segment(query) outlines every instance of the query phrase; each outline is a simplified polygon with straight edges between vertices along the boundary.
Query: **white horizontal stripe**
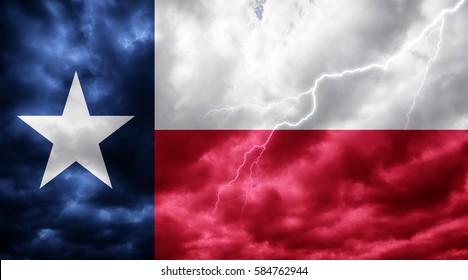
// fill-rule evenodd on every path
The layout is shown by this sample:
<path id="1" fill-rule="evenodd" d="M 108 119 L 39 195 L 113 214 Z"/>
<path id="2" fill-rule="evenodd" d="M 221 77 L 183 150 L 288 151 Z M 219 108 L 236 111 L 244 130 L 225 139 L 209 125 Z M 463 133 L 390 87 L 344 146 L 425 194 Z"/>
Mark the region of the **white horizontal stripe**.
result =
<path id="1" fill-rule="evenodd" d="M 468 54 L 464 51 L 468 43 L 468 38 L 463 31 L 468 28 L 467 6 L 465 0 L 427 1 L 419 5 L 413 1 L 383 1 L 379 2 L 334 0 L 314 3 L 307 1 L 267 1 L 264 6 L 261 21 L 249 1 L 231 1 L 227 4 L 216 1 L 180 6 L 177 1 L 156 1 L 156 90 L 155 119 L 156 129 L 466 129 L 468 125 L 468 81 L 465 76 L 468 71 Z"/>

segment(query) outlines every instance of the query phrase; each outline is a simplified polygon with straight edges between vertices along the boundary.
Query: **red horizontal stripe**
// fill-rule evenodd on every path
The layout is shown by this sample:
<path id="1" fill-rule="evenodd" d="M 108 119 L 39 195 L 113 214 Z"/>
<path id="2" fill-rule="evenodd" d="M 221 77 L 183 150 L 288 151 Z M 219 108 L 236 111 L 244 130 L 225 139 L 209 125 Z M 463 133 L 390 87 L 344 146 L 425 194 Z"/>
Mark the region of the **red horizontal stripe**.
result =
<path id="1" fill-rule="evenodd" d="M 161 259 L 468 259 L 468 131 L 306 131 L 302 130 L 276 131 L 257 165 L 253 164 L 262 151 L 259 147 L 244 157 L 244 153 L 255 145 L 264 143 L 271 131 L 168 131 L 155 131 L 155 229 L 156 258 Z M 238 179 L 220 192 L 218 206 L 215 210 L 219 189 L 235 177 L 245 158 L 244 167 L 240 169 Z"/>

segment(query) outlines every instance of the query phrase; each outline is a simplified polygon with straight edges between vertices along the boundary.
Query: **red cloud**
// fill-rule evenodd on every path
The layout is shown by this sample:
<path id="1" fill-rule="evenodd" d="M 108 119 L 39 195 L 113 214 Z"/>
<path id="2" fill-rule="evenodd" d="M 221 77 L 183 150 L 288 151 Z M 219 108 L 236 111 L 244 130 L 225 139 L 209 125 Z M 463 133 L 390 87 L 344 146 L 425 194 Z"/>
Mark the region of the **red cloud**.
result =
<path id="1" fill-rule="evenodd" d="M 155 222 L 157 259 L 463 259 L 468 257 L 468 131 L 276 131 L 257 168 L 252 169 L 254 187 L 250 188 L 250 164 L 254 160 L 256 153 L 247 158 L 248 164 L 242 171 L 238 181 L 221 192 L 219 208 L 213 213 L 220 187 L 232 179 L 246 152 L 254 145 L 264 142 L 269 131 L 156 131 L 156 199 Z"/>

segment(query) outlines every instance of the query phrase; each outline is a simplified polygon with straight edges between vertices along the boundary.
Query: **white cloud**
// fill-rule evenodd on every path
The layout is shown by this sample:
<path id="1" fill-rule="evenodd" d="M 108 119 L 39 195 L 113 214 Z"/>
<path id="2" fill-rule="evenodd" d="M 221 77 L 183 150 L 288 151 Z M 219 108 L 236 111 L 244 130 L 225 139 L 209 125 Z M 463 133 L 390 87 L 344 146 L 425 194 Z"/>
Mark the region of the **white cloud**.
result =
<path id="1" fill-rule="evenodd" d="M 156 129 L 205 129 L 220 128 L 231 129 L 272 128 L 289 111 L 287 120 L 294 121 L 307 114 L 312 104 L 310 98 L 303 97 L 296 108 L 291 101 L 266 111 L 252 106 L 205 115 L 209 110 L 249 103 L 264 106 L 309 89 L 321 74 L 337 72 L 375 62 L 382 63 L 420 33 L 443 8 L 451 7 L 458 1 L 375 1 L 369 0 L 349 1 L 345 0 L 323 1 L 266 1 L 260 21 L 251 1 L 156 1 Z M 377 70 L 322 82 L 317 92 L 317 112 L 302 128 L 350 128 L 354 129 L 387 128 L 392 129 L 405 128 L 407 111 L 416 92 L 428 59 L 435 53 L 438 33 L 434 31 L 425 44 L 418 45 L 412 52 L 395 61 L 386 72 Z M 467 27 L 468 4 L 458 12 L 447 17 L 440 58 L 431 69 L 411 120 L 411 128 L 466 128 L 467 83 L 464 74 L 468 70 L 466 49 L 467 41 L 463 32 Z"/>

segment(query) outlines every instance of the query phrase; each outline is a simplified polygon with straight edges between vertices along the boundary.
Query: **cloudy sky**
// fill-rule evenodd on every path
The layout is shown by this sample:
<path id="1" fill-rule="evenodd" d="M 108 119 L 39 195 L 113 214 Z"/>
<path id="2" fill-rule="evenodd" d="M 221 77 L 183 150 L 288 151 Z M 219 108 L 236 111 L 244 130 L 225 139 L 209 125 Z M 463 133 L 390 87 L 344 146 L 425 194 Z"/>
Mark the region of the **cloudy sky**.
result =
<path id="1" fill-rule="evenodd" d="M 156 259 L 464 259 L 468 258 L 468 133 L 464 131 L 435 132 L 431 131 L 353 131 L 285 130 L 277 132 L 257 165 L 252 165 L 256 155 L 247 156 L 247 166 L 242 169 L 237 180 L 219 192 L 233 177 L 243 160 L 243 154 L 267 135 L 266 131 L 199 131 L 159 131 L 156 135 Z"/>
<path id="2" fill-rule="evenodd" d="M 365 66 L 373 63 L 384 64 L 423 32 L 444 8 L 453 8 L 458 0 L 397 1 L 347 0 L 319 1 L 203 1 L 171 1 L 159 0 L 156 4 L 156 128 L 166 129 L 221 128 L 231 129 L 271 128 L 280 121 L 296 122 L 311 111 L 313 104 L 310 94 L 278 104 L 271 104 L 308 91 L 322 74 L 332 74 Z M 467 52 L 468 40 L 463 31 L 467 28 L 468 9 L 465 5 L 456 12 L 446 16 L 442 32 L 442 43 L 438 44 L 442 21 L 437 21 L 422 37 L 390 64 L 386 70 L 374 69 L 336 79 L 323 79 L 316 91 L 316 113 L 302 124 L 301 128 L 401 129 L 407 126 L 407 116 L 430 60 L 435 56 L 439 44 L 440 51 L 436 61 L 431 62 L 424 86 L 416 100 L 408 127 L 417 129 L 446 128 L 466 128 L 468 124 L 466 106 L 468 99 L 466 92 Z"/>
<path id="3" fill-rule="evenodd" d="M 0 28 L 3 39 L 0 54 L 0 221 L 1 236 L 0 259 L 152 259 L 154 254 L 153 138 L 154 60 L 153 1 L 50 1 L 2 1 L 0 5 Z M 89 110 L 91 115 L 135 115 L 134 119 L 100 144 L 103 156 L 114 188 L 111 189 L 81 166 L 76 163 L 39 190 L 52 146 L 50 142 L 18 118 L 19 115 L 31 115 L 58 116 L 62 114 L 75 71 L 78 73 Z"/>
<path id="4" fill-rule="evenodd" d="M 0 3 L 0 29 L 5 41 L 0 47 L 0 187 L 1 227 L 0 258 L 38 259 L 103 258 L 146 259 L 155 257 L 166 259 L 245 259 L 346 258 L 385 259 L 468 258 L 468 172 L 467 55 L 468 4 L 456 0 L 332 1 L 281 1 L 265 0 L 225 1 L 208 0 L 106 1 L 6 1 Z M 38 190 L 52 145 L 16 116 L 21 115 L 61 115 L 75 71 L 78 72 L 91 115 L 131 115 L 136 117 L 100 145 L 113 185 L 113 191 L 76 163 L 40 190 Z M 263 153 L 257 146 L 268 138 L 268 131 L 246 129 L 270 129 L 282 122 L 296 123 L 313 111 L 295 130 L 276 132 Z M 455 131 L 340 131 L 306 130 L 311 129 L 460 129 Z M 454 7 L 458 1 L 464 5 L 434 22 L 442 10 Z M 337 78 L 326 77 L 348 70 L 363 70 Z M 227 187 L 223 188 L 236 174 L 240 176 Z M 369 65 L 387 66 L 365 68 Z"/>
<path id="5" fill-rule="evenodd" d="M 455 0 L 409 0 L 379 1 L 368 0 L 292 1 L 257 0 L 235 1 L 187 1 L 157 0 L 156 5 L 156 164 L 156 259 L 468 259 L 468 96 L 467 91 L 468 49 L 468 3 Z M 278 122 L 299 123 L 295 130 Z M 272 127 L 281 129 L 271 134 Z"/>

